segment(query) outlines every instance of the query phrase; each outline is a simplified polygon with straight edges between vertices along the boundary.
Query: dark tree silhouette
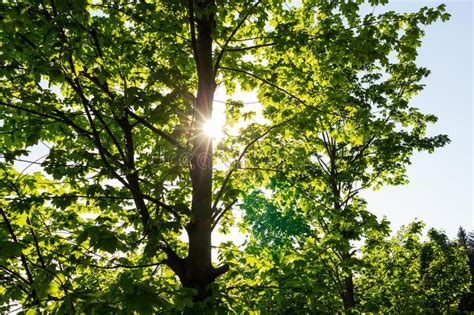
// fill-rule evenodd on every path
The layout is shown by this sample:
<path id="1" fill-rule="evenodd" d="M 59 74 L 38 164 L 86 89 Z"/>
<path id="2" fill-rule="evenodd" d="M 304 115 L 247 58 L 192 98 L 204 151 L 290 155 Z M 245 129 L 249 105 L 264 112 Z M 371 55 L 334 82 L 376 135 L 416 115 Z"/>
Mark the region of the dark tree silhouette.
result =
<path id="1" fill-rule="evenodd" d="M 457 235 L 457 241 L 458 245 L 464 247 L 467 253 L 469 258 L 469 262 L 471 277 L 471 281 L 474 277 L 474 233 L 472 232 L 466 233 L 466 230 L 460 225 Z M 474 283 L 471 282 L 470 292 L 464 295 L 459 305 L 459 311 L 474 311 Z"/>

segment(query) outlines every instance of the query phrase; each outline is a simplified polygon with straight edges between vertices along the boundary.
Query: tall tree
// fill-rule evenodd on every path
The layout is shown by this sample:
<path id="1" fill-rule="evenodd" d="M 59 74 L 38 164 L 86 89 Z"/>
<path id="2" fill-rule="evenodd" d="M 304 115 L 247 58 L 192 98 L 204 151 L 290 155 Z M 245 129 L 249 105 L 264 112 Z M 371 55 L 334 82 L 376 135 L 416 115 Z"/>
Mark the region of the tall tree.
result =
<path id="1" fill-rule="evenodd" d="M 176 1 L 32 1 L 1 4 L 0 107 L 2 121 L 0 147 L 3 157 L 1 191 L 2 249 L 9 254 L 2 262 L 2 281 L 11 281 L 1 302 L 20 301 L 24 308 L 70 312 L 77 309 L 103 312 L 123 310 L 147 313 L 185 307 L 210 297 L 217 278 L 228 270 L 226 263 L 218 267 L 213 264 L 211 234 L 216 225 L 232 223 L 231 209 L 248 187 L 239 167 L 246 161 L 255 164 L 274 155 L 280 159 L 297 150 L 300 139 L 291 137 L 308 129 L 307 144 L 313 144 L 320 132 L 328 132 L 339 144 L 340 118 L 349 116 L 355 130 L 366 124 L 371 101 L 376 100 L 381 117 L 390 116 L 415 128 L 380 143 L 387 146 L 413 141 L 413 146 L 427 148 L 446 142 L 443 137 L 423 143 L 424 122 L 435 119 L 407 107 L 405 98 L 385 104 L 405 84 L 401 95 L 407 97 L 422 88 L 418 81 L 428 72 L 413 65 L 424 25 L 448 17 L 442 6 L 436 9 L 424 8 L 413 14 L 358 15 L 361 1 L 307 1 L 300 6 L 287 6 L 284 1 L 224 1 L 204 0 Z M 213 100 L 217 86 L 222 85 L 230 94 L 237 83 L 244 89 L 257 91 L 270 124 L 251 124 L 221 147 L 215 147 L 203 127 L 212 116 Z M 36 145 L 43 145 L 46 157 L 30 164 L 40 164 L 42 175 L 27 175 L 12 169 Z M 368 134 L 358 132 L 361 141 L 350 154 L 364 151 Z M 388 162 L 406 161 L 411 149 L 399 156 L 378 157 Z M 227 113 L 236 118 L 242 117 L 235 102 L 228 102 Z M 231 161 L 229 169 L 217 170 L 212 166 L 223 160 Z M 263 172 L 251 184 L 263 185 L 270 172 Z M 401 58 L 398 63 L 390 61 L 388 55 L 395 50 Z M 385 73 L 392 78 L 384 83 L 375 84 Z M 262 141 L 269 135 L 281 145 Z M 383 0 L 369 0 L 370 5 L 385 4 Z M 363 94 L 334 93 L 346 89 Z M 314 121 L 320 121 L 322 129 L 311 128 Z M 175 275 L 184 289 L 177 287 Z M 365 73 L 362 81 L 355 79 Z"/>
<path id="2" fill-rule="evenodd" d="M 458 245 L 463 247 L 467 252 L 468 249 L 468 234 L 467 234 L 465 229 L 461 226 L 460 225 L 457 235 L 457 241 Z"/>
<path id="3" fill-rule="evenodd" d="M 272 193 L 267 199 L 257 192 L 246 196 L 243 208 L 247 210 L 247 221 L 258 241 L 267 242 L 269 238 L 280 239 L 282 234 L 289 233 L 283 240 L 291 239 L 297 255 L 307 254 L 308 262 L 313 260 L 310 248 L 305 248 L 305 240 L 309 238 L 331 253 L 332 277 L 346 310 L 355 307 L 353 273 L 358 263 L 354 243 L 371 234 L 387 230 L 386 222 L 379 223 L 367 209 L 365 200 L 358 195 L 361 190 L 378 188 L 384 185 L 399 185 L 407 182 L 405 171 L 413 152 L 423 150 L 431 152 L 449 142 L 446 135 L 426 136 L 426 126 L 437 121 L 435 116 L 422 113 L 409 102 L 423 87 L 422 81 L 430 71 L 416 64 L 416 51 L 423 35 L 422 27 L 439 18 L 443 7 L 436 10 L 426 8 L 411 14 L 399 15 L 389 12 L 376 17 L 370 14 L 364 17 L 351 17 L 344 14 L 346 7 L 333 2 L 319 6 L 314 27 L 300 24 L 285 25 L 284 30 L 290 34 L 298 33 L 302 41 L 307 35 L 313 45 L 285 45 L 284 50 L 277 46 L 267 51 L 268 66 L 251 72 L 261 71 L 262 77 L 256 77 L 267 84 L 260 90 L 265 117 L 275 124 L 285 124 L 285 133 L 273 132 L 259 142 L 260 151 L 253 151 L 243 169 L 262 170 L 259 174 L 251 173 L 245 187 L 262 187 Z M 286 14 L 310 14 L 310 7 L 297 12 L 290 11 Z M 260 156 L 267 149 L 271 154 L 265 160 Z M 338 8 L 343 11 L 339 16 L 330 13 Z M 399 26 L 405 24 L 409 26 L 401 34 Z M 392 59 L 386 56 L 389 51 L 395 55 Z M 345 18 L 351 23 L 352 27 L 347 27 Z M 285 83 L 287 88 L 275 89 Z M 331 25 L 326 30 L 321 25 Z M 265 72 L 271 80 L 265 80 Z M 298 58 L 302 53 L 306 58 Z"/>
<path id="4" fill-rule="evenodd" d="M 468 233 L 466 231 L 462 226 L 460 226 L 457 235 L 457 241 L 458 245 L 462 247 L 467 254 L 468 258 L 469 269 L 471 277 L 470 291 L 464 294 L 459 305 L 459 311 L 474 311 L 474 266 L 474 249 L 472 239 L 472 232 Z"/>

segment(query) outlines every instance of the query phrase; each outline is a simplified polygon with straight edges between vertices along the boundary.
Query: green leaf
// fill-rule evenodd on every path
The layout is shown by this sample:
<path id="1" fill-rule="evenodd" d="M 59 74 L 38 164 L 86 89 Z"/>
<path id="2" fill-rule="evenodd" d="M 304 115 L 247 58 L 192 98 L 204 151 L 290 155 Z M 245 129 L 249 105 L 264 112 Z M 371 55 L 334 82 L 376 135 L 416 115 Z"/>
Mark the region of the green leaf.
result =
<path id="1" fill-rule="evenodd" d="M 0 240 L 0 251 L 2 255 L 7 257 L 11 257 L 11 258 L 20 256 L 25 245 L 15 242 L 10 241 Z"/>

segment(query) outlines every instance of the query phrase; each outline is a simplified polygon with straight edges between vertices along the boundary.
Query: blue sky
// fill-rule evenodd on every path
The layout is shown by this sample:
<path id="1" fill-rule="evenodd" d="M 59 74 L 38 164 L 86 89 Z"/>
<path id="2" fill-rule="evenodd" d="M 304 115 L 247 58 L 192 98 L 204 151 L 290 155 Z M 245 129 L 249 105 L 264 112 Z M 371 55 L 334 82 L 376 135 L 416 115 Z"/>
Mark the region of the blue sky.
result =
<path id="1" fill-rule="evenodd" d="M 431 75 L 424 81 L 426 85 L 424 91 L 414 98 L 411 104 L 427 112 L 434 114 L 439 118 L 438 123 L 428 129 L 430 135 L 447 134 L 452 142 L 447 146 L 436 151 L 432 154 L 419 153 L 414 156 L 408 170 L 410 183 L 404 186 L 383 188 L 379 191 L 365 193 L 370 209 L 378 215 L 386 215 L 391 222 L 393 230 L 417 218 L 423 220 L 428 226 L 445 230 L 450 237 L 454 238 L 460 225 L 469 230 L 474 230 L 473 213 L 473 105 L 473 4 L 469 1 L 392 1 L 385 9 L 400 11 L 413 11 L 425 5 L 436 6 L 445 2 L 447 10 L 452 16 L 448 22 L 437 22 L 427 27 L 423 44 L 419 51 L 418 64 L 431 69 Z M 376 9 L 375 13 L 381 13 L 383 9 Z"/>

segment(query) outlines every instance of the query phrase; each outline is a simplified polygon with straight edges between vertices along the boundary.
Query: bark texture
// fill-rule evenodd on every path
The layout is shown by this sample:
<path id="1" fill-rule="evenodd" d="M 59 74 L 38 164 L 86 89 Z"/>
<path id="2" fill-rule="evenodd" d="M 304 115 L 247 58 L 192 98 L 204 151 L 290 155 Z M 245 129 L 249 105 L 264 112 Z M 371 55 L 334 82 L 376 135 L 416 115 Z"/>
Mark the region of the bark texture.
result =
<path id="1" fill-rule="evenodd" d="M 193 149 L 191 177 L 192 185 L 192 203 L 191 207 L 192 219 L 186 227 L 189 240 L 188 255 L 185 259 L 181 260 L 177 257 L 172 258 L 174 262 L 171 267 L 177 274 L 183 286 L 198 290 L 194 301 L 204 301 L 211 293 L 208 287 L 216 278 L 227 270 L 226 265 L 219 268 L 213 268 L 211 254 L 212 248 L 211 244 L 212 222 L 212 182 L 213 178 L 212 163 L 212 140 L 203 131 L 203 126 L 212 116 L 212 108 L 213 98 L 216 86 L 213 64 L 212 43 L 212 37 L 215 27 L 215 1 L 190 1 L 189 5 L 190 27 L 194 57 L 196 64 L 198 79 L 197 97 L 194 105 L 195 121 L 193 140 Z"/>

